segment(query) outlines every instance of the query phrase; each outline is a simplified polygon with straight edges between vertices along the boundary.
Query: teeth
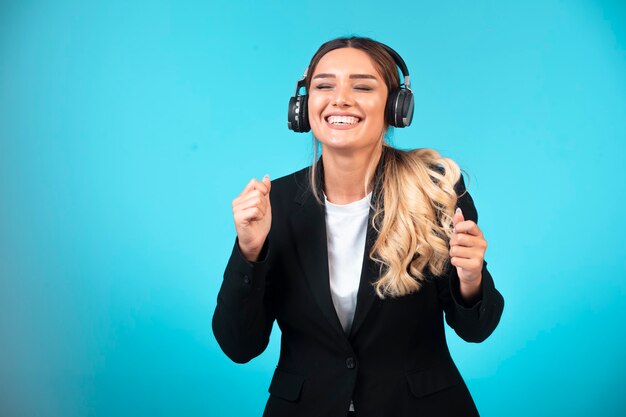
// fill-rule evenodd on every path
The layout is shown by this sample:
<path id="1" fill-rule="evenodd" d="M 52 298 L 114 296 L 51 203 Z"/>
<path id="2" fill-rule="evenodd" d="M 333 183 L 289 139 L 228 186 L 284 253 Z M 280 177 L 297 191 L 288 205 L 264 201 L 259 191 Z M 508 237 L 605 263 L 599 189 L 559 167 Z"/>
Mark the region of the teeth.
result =
<path id="1" fill-rule="evenodd" d="M 359 118 L 351 116 L 329 116 L 327 119 L 330 124 L 355 124 L 359 122 L 360 120 Z"/>

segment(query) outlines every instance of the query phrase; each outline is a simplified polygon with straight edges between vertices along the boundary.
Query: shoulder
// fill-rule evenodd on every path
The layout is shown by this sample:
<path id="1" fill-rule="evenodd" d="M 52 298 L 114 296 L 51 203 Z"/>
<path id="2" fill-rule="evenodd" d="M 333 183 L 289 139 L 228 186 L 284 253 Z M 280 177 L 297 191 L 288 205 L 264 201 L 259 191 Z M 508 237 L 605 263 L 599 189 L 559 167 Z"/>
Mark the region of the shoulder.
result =
<path id="1" fill-rule="evenodd" d="M 271 186 L 270 197 L 273 204 L 290 203 L 297 199 L 309 189 L 309 179 L 310 167 L 306 167 L 290 174 L 283 176 L 271 181 Z"/>
<path id="2" fill-rule="evenodd" d="M 459 178 L 454 185 L 454 190 L 456 194 L 457 198 L 457 207 L 460 207 L 466 220 L 471 220 L 477 223 L 478 219 L 478 214 L 472 197 L 467 189 L 464 177 L 464 171 L 461 170 Z M 444 167 L 437 166 L 435 169 L 444 175 L 445 171 Z"/>
<path id="3" fill-rule="evenodd" d="M 462 173 L 455 187 L 455 189 L 457 196 L 457 207 L 460 207 L 463 213 L 465 220 L 471 220 L 478 224 L 478 214 L 472 197 L 469 192 L 466 188 L 463 176 Z"/>
<path id="4" fill-rule="evenodd" d="M 471 220 L 477 223 L 478 219 L 478 214 L 473 199 L 468 190 L 466 184 L 464 177 L 464 171 L 460 169 L 460 174 L 458 179 L 454 185 L 454 190 L 457 197 L 457 207 L 460 207 L 466 220 Z M 442 176 L 446 174 L 446 171 L 444 166 L 436 164 L 429 164 L 429 169 L 436 172 Z"/>

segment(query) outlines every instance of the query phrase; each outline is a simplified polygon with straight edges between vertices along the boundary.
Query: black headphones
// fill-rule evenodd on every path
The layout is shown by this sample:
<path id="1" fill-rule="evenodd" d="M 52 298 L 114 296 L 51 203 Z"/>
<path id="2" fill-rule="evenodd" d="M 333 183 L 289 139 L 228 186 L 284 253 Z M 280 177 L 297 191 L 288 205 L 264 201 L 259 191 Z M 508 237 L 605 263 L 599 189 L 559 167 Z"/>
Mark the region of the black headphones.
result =
<path id="1" fill-rule="evenodd" d="M 414 111 L 414 99 L 412 91 L 410 87 L 410 77 L 406 64 L 399 54 L 391 48 L 383 44 L 381 44 L 394 60 L 396 64 L 400 69 L 404 78 L 403 82 L 398 89 L 389 93 L 385 110 L 385 119 L 387 124 L 394 127 L 403 128 L 409 126 L 411 123 Z M 305 82 L 308 71 L 307 67 L 302 77 L 298 80 L 294 97 L 290 97 L 288 112 L 288 128 L 296 132 L 306 132 L 310 131 L 310 124 L 308 118 L 308 92 L 304 95 L 300 95 L 300 89 L 305 86 Z"/>

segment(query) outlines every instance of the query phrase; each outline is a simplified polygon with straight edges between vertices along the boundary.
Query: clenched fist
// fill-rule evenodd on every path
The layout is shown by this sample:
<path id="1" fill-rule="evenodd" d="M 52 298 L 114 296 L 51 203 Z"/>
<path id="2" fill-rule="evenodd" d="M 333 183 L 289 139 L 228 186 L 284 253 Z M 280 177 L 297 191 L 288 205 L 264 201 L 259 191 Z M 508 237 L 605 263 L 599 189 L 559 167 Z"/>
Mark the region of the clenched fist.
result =
<path id="1" fill-rule="evenodd" d="M 450 250 L 451 264 L 455 266 L 459 277 L 461 294 L 466 301 L 474 300 L 480 293 L 480 289 L 482 280 L 482 268 L 487 247 L 487 242 L 484 237 L 482 232 L 476 223 L 470 220 L 465 220 L 460 208 L 457 208 L 453 218 L 454 230 L 454 234 L 450 241 Z"/>
<path id="2" fill-rule="evenodd" d="M 268 175 L 265 175 L 261 182 L 253 178 L 247 185 L 239 196 L 234 199 L 232 204 L 235 226 L 241 253 L 248 261 L 252 262 L 257 261 L 271 226 L 271 208 L 269 195 L 271 187 L 271 183 Z"/>

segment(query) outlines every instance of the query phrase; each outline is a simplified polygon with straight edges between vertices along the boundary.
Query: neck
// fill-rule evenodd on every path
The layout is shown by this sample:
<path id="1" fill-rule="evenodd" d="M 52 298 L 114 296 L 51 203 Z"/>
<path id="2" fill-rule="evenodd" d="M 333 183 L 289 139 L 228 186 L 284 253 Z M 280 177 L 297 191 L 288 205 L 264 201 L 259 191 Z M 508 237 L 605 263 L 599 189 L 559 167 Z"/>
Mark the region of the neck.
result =
<path id="1" fill-rule="evenodd" d="M 336 152 L 322 145 L 322 149 L 323 155 L 322 162 L 324 170 L 324 191 L 328 200 L 332 203 L 337 204 L 346 204 L 363 199 L 371 191 L 373 184 L 370 182 L 367 192 L 364 188 L 364 184 L 366 175 L 372 176 L 380 158 L 382 153 L 382 146 L 378 145 L 373 148 L 355 152 L 344 153 Z"/>

